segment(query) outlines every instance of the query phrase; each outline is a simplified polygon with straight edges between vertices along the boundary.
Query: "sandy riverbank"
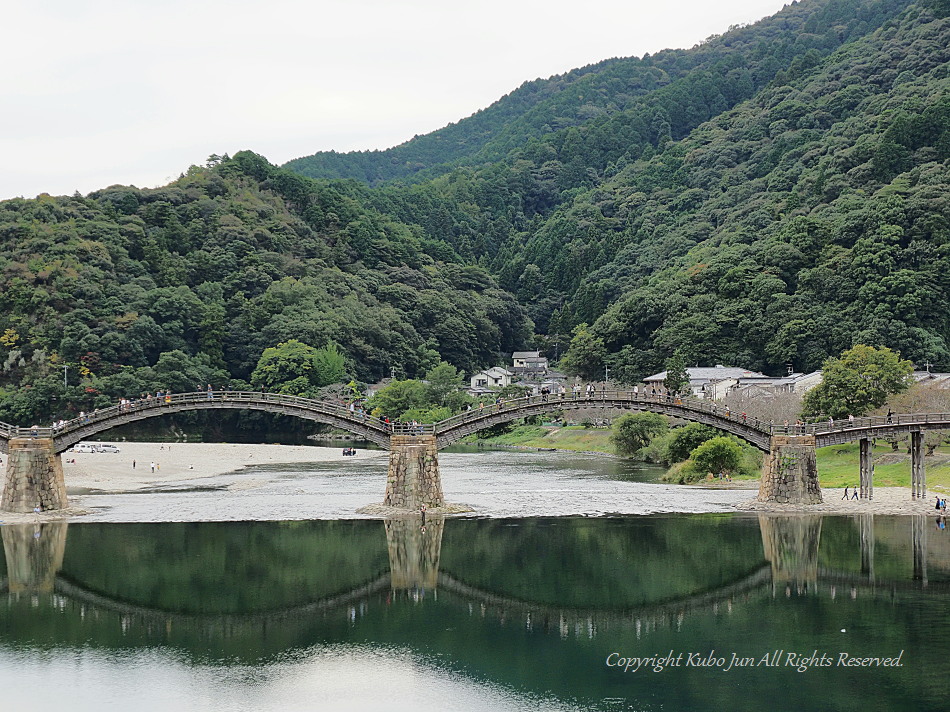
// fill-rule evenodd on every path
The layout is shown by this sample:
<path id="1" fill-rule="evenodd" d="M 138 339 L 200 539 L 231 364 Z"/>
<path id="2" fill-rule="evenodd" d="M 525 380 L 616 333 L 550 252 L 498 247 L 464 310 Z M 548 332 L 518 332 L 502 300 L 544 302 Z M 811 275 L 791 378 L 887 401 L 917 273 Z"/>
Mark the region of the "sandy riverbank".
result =
<path id="1" fill-rule="evenodd" d="M 0 519 L 7 523 L 69 518 L 86 514 L 84 499 L 102 500 L 97 496 L 168 490 L 179 486 L 188 487 L 202 480 L 238 472 L 246 466 L 338 461 L 357 465 L 361 461 L 378 463 L 374 467 L 385 467 L 386 451 L 360 450 L 355 458 L 343 457 L 341 449 L 310 446 L 261 445 L 216 443 L 168 444 L 119 442 L 121 453 L 63 453 L 63 464 L 66 486 L 71 500 L 76 506 L 68 510 L 38 514 L 1 514 Z M 725 489 L 746 489 L 745 498 L 727 503 L 719 500 L 696 502 L 694 497 L 686 511 L 723 511 L 723 504 L 739 511 L 797 514 L 802 513 L 836 515 L 870 514 L 891 515 L 935 515 L 933 494 L 921 501 L 911 500 L 909 488 L 876 488 L 873 501 L 842 500 L 843 489 L 823 488 L 824 503 L 817 505 L 783 505 L 758 503 L 749 489 L 758 485 L 750 481 L 716 486 L 639 485 L 650 488 L 662 487 L 672 512 L 687 493 Z M 610 501 L 630 499 L 627 510 L 622 506 L 602 510 L 617 513 L 640 511 L 635 502 L 653 500 L 657 495 L 623 488 L 623 492 L 614 492 Z M 228 482 L 229 491 L 256 491 L 271 481 L 265 476 L 251 481 Z M 520 491 L 513 497 L 533 503 L 538 497 L 537 493 Z M 594 500 L 591 493 L 573 506 L 580 511 Z M 480 495 L 481 486 L 463 496 Z M 357 474 L 363 468 L 355 467 L 347 471 Z M 555 511 L 544 505 L 541 510 L 551 513 Z M 674 494 L 673 490 L 684 491 L 682 496 Z M 360 504 L 347 511 L 355 513 Z M 485 513 L 492 514 L 490 504 Z M 334 484 L 332 493 L 340 489 Z"/>
<path id="2" fill-rule="evenodd" d="M 138 491 L 235 472 L 249 466 L 272 464 L 362 460 L 388 457 L 388 452 L 377 450 L 358 450 L 356 457 L 344 457 L 340 448 L 262 444 L 199 443 L 172 444 L 120 442 L 120 453 L 86 453 L 64 452 L 62 456 L 65 483 L 71 502 L 78 496 L 93 493 L 121 493 Z M 88 512 L 79 506 L 65 510 L 36 514 L 0 513 L 0 521 L 11 523 L 52 520 L 84 515 Z M 5 475 L 6 457 L 0 468 L 0 477 Z"/>
<path id="3" fill-rule="evenodd" d="M 795 514 L 799 513 L 829 515 L 875 514 L 880 515 L 939 515 L 935 508 L 936 494 L 928 494 L 924 500 L 912 500 L 910 488 L 896 487 L 874 488 L 873 500 L 842 499 L 844 492 L 843 488 L 822 488 L 823 503 L 815 505 L 802 505 L 762 503 L 752 499 L 736 505 L 737 510 L 785 514 Z M 944 493 L 940 493 L 941 498 L 947 497 Z"/>
<path id="4" fill-rule="evenodd" d="M 131 491 L 179 481 L 220 475 L 253 465 L 348 460 L 339 448 L 269 444 L 191 443 L 185 444 L 131 443 L 119 443 L 121 450 L 119 454 L 101 453 L 63 453 L 64 476 L 68 491 L 95 490 L 104 492 Z M 389 454 L 379 450 L 358 450 L 357 459 L 385 457 Z M 154 473 L 150 466 L 155 463 Z"/>

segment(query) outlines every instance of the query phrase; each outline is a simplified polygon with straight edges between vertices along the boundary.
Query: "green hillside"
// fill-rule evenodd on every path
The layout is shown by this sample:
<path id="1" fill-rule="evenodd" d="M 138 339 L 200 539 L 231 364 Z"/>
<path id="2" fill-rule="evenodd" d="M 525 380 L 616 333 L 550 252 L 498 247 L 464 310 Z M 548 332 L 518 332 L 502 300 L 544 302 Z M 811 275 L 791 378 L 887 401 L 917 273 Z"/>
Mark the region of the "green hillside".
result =
<path id="1" fill-rule="evenodd" d="M 335 342 L 346 355 L 346 376 L 372 382 L 396 369 L 399 375 L 420 376 L 442 358 L 469 371 L 494 362 L 500 353 L 521 347 L 532 331 L 523 308 L 480 267 L 459 263 L 449 247 L 379 213 L 347 195 L 346 185 L 319 184 L 274 167 L 253 153 L 244 152 L 213 167 L 197 168 L 165 188 L 149 190 L 115 186 L 83 196 L 0 201 L 0 267 L 5 285 L 0 295 L 0 419 L 16 423 L 45 421 L 159 389 L 188 392 L 210 382 L 218 387 L 244 388 L 264 349 L 295 338 L 318 348 Z M 63 398 L 63 365 L 71 385 Z"/>
<path id="2" fill-rule="evenodd" d="M 732 363 L 779 373 L 788 362 L 801 371 L 818 367 L 824 358 L 858 342 L 890 346 L 914 361 L 949 365 L 946 281 L 948 118 L 947 87 L 948 21 L 913 3 L 801 3 L 800 5 L 880 18 L 881 24 L 824 56 L 815 48 L 805 49 L 750 99 L 714 114 L 708 96 L 720 96 L 722 74 L 695 74 L 651 94 L 649 108 L 630 110 L 532 141 L 500 162 L 479 168 L 460 168 L 418 186 L 384 186 L 367 194 L 379 208 L 450 242 L 460 255 L 484 265 L 525 304 L 539 332 L 565 343 L 574 327 L 587 321 L 615 376 L 632 380 L 658 368 L 678 348 L 691 362 Z M 584 354 L 593 373 L 603 367 L 596 346 Z M 762 63 L 783 44 L 777 40 L 760 47 Z M 885 10 L 902 10 L 891 19 Z"/>
<path id="3" fill-rule="evenodd" d="M 341 153 L 324 151 L 287 162 L 287 168 L 312 178 L 353 178 L 374 185 L 387 181 L 411 178 L 416 181 L 432 178 L 461 165 L 479 165 L 505 159 L 510 152 L 522 149 L 527 143 L 573 127 L 603 126 L 622 144 L 640 143 L 662 128 L 652 124 L 666 122 L 674 139 L 682 138 L 702 120 L 710 118 L 766 86 L 780 70 L 794 71 L 873 29 L 907 5 L 906 0 L 813 0 L 791 3 L 778 14 L 747 27 L 735 27 L 690 50 L 666 50 L 642 57 L 614 58 L 545 79 L 531 80 L 485 109 L 448 126 L 386 150 Z M 635 115 L 611 127 L 611 118 L 631 112 Z M 691 104 L 686 111 L 678 111 L 682 102 Z M 659 120 L 652 108 L 660 105 Z M 621 149 L 611 160 L 628 153 Z"/>

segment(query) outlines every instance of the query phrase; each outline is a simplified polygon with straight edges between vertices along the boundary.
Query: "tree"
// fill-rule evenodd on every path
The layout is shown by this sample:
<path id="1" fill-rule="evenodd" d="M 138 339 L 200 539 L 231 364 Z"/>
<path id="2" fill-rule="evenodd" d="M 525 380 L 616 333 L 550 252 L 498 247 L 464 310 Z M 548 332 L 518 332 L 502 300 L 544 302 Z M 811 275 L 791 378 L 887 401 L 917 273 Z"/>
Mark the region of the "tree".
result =
<path id="1" fill-rule="evenodd" d="M 677 352 L 666 361 L 666 376 L 664 380 L 664 384 L 668 392 L 674 395 L 678 395 L 685 392 L 689 386 L 689 376 L 685 366 L 685 362 L 683 356 Z"/>
<path id="2" fill-rule="evenodd" d="M 387 386 L 381 389 L 369 399 L 367 406 L 373 414 L 378 417 L 401 418 L 407 412 L 413 409 L 425 408 L 428 404 L 425 384 L 418 380 L 409 379 L 407 380 L 394 380 Z"/>
<path id="3" fill-rule="evenodd" d="M 702 472 L 717 474 L 722 472 L 729 473 L 737 471 L 741 465 L 742 455 L 742 447 L 730 437 L 721 436 L 707 441 L 695 449 L 690 456 L 695 468 Z"/>
<path id="4" fill-rule="evenodd" d="M 602 339 L 594 335 L 590 330 L 588 324 L 582 323 L 573 329 L 573 336 L 568 350 L 559 364 L 570 374 L 579 376 L 586 380 L 597 380 L 603 371 L 604 361 L 607 351 Z"/>
<path id="5" fill-rule="evenodd" d="M 860 416 L 884 404 L 889 396 L 906 390 L 911 384 L 912 365 L 910 361 L 900 359 L 899 354 L 885 347 L 875 348 L 859 344 L 841 354 L 840 358 L 829 358 L 823 365 L 822 382 L 806 394 L 803 403 L 803 416 L 807 419 L 819 419 L 829 417 L 842 418 L 852 415 Z"/>
<path id="6" fill-rule="evenodd" d="M 610 438 L 615 447 L 617 454 L 623 456 L 633 456 L 642 448 L 649 444 L 650 440 L 668 429 L 666 420 L 662 415 L 645 412 L 634 414 L 624 414 L 612 423 L 612 432 Z"/>
<path id="7" fill-rule="evenodd" d="M 341 382 L 346 374 L 346 363 L 344 355 L 335 343 L 330 342 L 324 347 L 313 352 L 313 375 L 311 380 L 319 387 Z"/>
<path id="8" fill-rule="evenodd" d="M 666 460 L 671 463 L 683 461 L 689 458 L 692 451 L 707 441 L 722 435 L 721 430 L 695 422 L 680 428 L 676 428 L 672 431 L 667 445 Z"/>
<path id="9" fill-rule="evenodd" d="M 296 339 L 292 339 L 264 350 L 251 376 L 251 383 L 268 391 L 291 395 L 310 396 L 317 381 L 314 360 L 317 349 Z"/>
<path id="10" fill-rule="evenodd" d="M 0 334 L 0 345 L 12 349 L 15 347 L 19 339 L 19 335 L 13 328 L 7 328 L 1 336 Z"/>
<path id="11" fill-rule="evenodd" d="M 426 373 L 425 378 L 427 385 L 427 396 L 430 402 L 441 405 L 445 404 L 448 396 L 462 388 L 464 382 L 462 375 L 457 368 L 445 362 L 441 362 Z"/>

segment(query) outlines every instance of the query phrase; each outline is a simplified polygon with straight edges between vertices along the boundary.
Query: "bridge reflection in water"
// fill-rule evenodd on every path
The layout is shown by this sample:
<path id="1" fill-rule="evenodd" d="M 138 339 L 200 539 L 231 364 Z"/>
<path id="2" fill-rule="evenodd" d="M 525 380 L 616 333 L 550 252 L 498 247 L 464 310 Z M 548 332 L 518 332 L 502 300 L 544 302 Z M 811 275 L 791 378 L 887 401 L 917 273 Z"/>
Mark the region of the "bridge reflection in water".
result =
<path id="1" fill-rule="evenodd" d="M 510 688 L 580 700 L 591 710 L 610 694 L 671 695 L 702 701 L 711 678 L 684 673 L 634 678 L 605 670 L 603 659 L 609 651 L 731 650 L 761 655 L 775 648 L 830 648 L 848 628 L 848 647 L 856 654 L 886 654 L 913 647 L 914 670 L 897 670 L 881 689 L 889 709 L 929 709 L 942 692 L 948 643 L 927 637 L 932 621 L 947 613 L 950 596 L 950 545 L 944 531 L 933 533 L 933 519 L 873 517 L 707 516 L 485 520 L 432 517 L 385 520 L 131 525 L 62 522 L 0 527 L 5 555 L 0 575 L 0 661 L 10 648 L 19 661 L 28 649 L 118 650 L 169 649 L 195 664 L 276 665 L 292 656 L 312 656 L 332 645 L 409 649 L 426 661 Z M 754 684 L 776 701 L 792 681 L 818 681 L 814 695 L 795 709 L 846 709 L 829 703 L 821 689 L 861 682 L 850 671 L 786 678 L 753 670 L 747 678 L 729 677 L 728 707 L 741 710 L 743 690 Z"/>
<path id="2" fill-rule="evenodd" d="M 910 577 L 886 579 L 875 574 L 875 515 L 862 515 L 851 518 L 860 543 L 858 551 L 845 552 L 844 559 L 858 558 L 856 566 L 838 569 L 821 563 L 819 553 L 824 516 L 758 515 L 762 556 L 766 565 L 749 560 L 744 575 L 710 589 L 698 583 L 697 590 L 624 605 L 584 609 L 584 616 L 626 617 L 648 613 L 688 612 L 722 603 L 766 586 L 775 593 L 792 589 L 798 594 L 820 591 L 823 586 L 846 583 L 868 590 L 920 590 L 927 589 L 928 529 L 932 527 L 930 517 L 878 517 L 891 523 L 897 521 L 908 530 L 907 548 L 912 549 L 913 573 Z M 456 520 L 448 524 L 442 515 L 429 515 L 423 520 L 417 517 L 387 519 L 382 522 L 389 571 L 374 577 L 354 574 L 365 581 L 348 591 L 337 591 L 313 601 L 293 600 L 285 610 L 315 606 L 327 609 L 336 604 L 349 607 L 354 600 L 383 591 L 447 589 L 483 605 L 568 614 L 580 610 L 575 604 L 560 608 L 544 600 L 492 589 L 464 580 L 464 573 L 439 573 L 444 533 L 448 527 L 464 528 L 474 521 Z M 108 542 L 101 547 L 96 567 L 106 566 L 112 592 L 97 590 L 97 583 L 83 584 L 81 571 L 71 569 L 65 577 L 61 575 L 67 548 L 68 522 L 0 526 L 7 574 L 0 581 L 0 591 L 11 596 L 59 593 L 99 607 L 157 617 L 172 613 L 198 617 L 216 612 L 163 610 L 160 603 L 150 608 L 147 601 L 133 603 L 135 592 L 123 592 L 122 575 L 136 580 L 149 576 L 150 563 L 133 572 L 120 562 L 109 563 Z M 77 525 L 72 528 L 76 536 L 87 530 L 118 529 L 126 525 Z M 220 611 L 219 614 L 269 615 L 265 610 Z M 936 583 L 937 590 L 950 592 L 947 578 Z M 349 522 L 366 524 L 378 532 L 375 522 Z M 79 554 L 88 554 L 88 540 Z M 222 526 L 209 523 L 182 526 Z"/>

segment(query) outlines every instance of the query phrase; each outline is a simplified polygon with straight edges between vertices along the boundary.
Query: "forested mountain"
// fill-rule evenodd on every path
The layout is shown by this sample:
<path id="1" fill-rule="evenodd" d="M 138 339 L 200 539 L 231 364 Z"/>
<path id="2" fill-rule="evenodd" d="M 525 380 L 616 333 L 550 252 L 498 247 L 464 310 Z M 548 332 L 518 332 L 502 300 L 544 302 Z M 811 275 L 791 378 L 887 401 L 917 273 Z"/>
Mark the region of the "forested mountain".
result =
<path id="1" fill-rule="evenodd" d="M 244 387 L 263 350 L 294 338 L 318 348 L 335 342 L 346 356 L 348 376 L 373 382 L 395 368 L 400 376 L 419 376 L 443 358 L 466 370 L 481 367 L 525 343 L 531 331 L 524 309 L 480 267 L 460 263 L 449 246 L 432 240 L 349 197 L 344 186 L 322 185 L 275 167 L 246 151 L 209 168 L 192 168 L 187 175 L 163 189 L 147 190 L 116 186 L 84 196 L 0 202 L 0 266 L 4 287 L 0 295 L 0 352 L 4 361 L 0 384 L 0 419 L 21 424 L 113 403 L 117 399 L 159 389 L 190 391 L 212 382 L 216 387 Z M 63 394 L 63 365 L 71 387 Z"/>
<path id="2" fill-rule="evenodd" d="M 675 140 L 684 137 L 697 123 L 753 95 L 771 81 L 779 70 L 798 72 L 835 48 L 874 29 L 908 3 L 897 0 L 813 0 L 801 3 L 794 2 L 778 14 L 747 27 L 734 27 L 690 50 L 665 50 L 650 56 L 611 59 L 544 80 L 531 80 L 485 109 L 453 124 L 390 149 L 344 153 L 327 151 L 289 161 L 285 166 L 312 178 L 353 178 L 375 185 L 388 180 L 411 178 L 416 181 L 434 177 L 460 165 L 479 165 L 504 159 L 511 151 L 565 129 L 593 124 L 613 134 L 614 143 L 624 143 L 636 156 L 638 142 L 666 129 Z M 609 119 L 625 112 L 642 114 L 613 125 Z M 621 150 L 611 161 L 629 152 Z M 659 112 L 650 111 L 659 104 Z"/>
<path id="3" fill-rule="evenodd" d="M 189 390 L 204 383 L 245 386 L 264 350 L 294 338 L 318 348 L 337 343 L 345 356 L 348 375 L 368 382 L 390 372 L 418 377 L 441 358 L 468 372 L 499 361 L 502 352 L 553 341 L 572 345 L 565 364 L 582 374 L 610 373 L 629 382 L 658 369 L 677 350 L 690 362 L 732 364 L 777 373 L 788 363 L 804 371 L 857 342 L 897 348 L 905 358 L 950 366 L 950 97 L 948 0 L 804 0 L 751 27 L 735 28 L 691 50 L 608 61 L 554 79 L 528 83 L 476 116 L 387 152 L 316 157 L 307 171 L 361 180 L 310 180 L 248 151 L 195 168 L 164 189 L 113 187 L 82 196 L 0 202 L 0 358 L 0 419 L 22 423 L 77 411 L 148 389 Z M 71 385 L 63 396 L 63 364 Z"/>
<path id="4" fill-rule="evenodd" d="M 906 358 L 949 366 L 946 280 L 948 120 L 947 63 L 950 40 L 944 0 L 926 3 L 833 1 L 801 3 L 758 25 L 733 31 L 703 46 L 720 50 L 716 71 L 698 70 L 645 95 L 634 107 L 534 139 L 491 165 L 458 168 L 432 180 L 408 186 L 389 183 L 365 194 L 379 209 L 449 241 L 460 255 L 485 265 L 526 305 L 539 333 L 565 338 L 578 323 L 592 323 L 574 363 L 587 363 L 590 376 L 611 365 L 614 375 L 632 380 L 656 369 L 677 349 L 691 362 L 723 362 L 780 373 L 787 363 L 806 371 L 858 341 L 898 348 Z M 733 34 L 772 33 L 782 17 L 795 18 L 794 33 L 748 41 L 733 51 Z M 761 78 L 771 77 L 762 89 L 734 90 L 749 76 Z"/>

